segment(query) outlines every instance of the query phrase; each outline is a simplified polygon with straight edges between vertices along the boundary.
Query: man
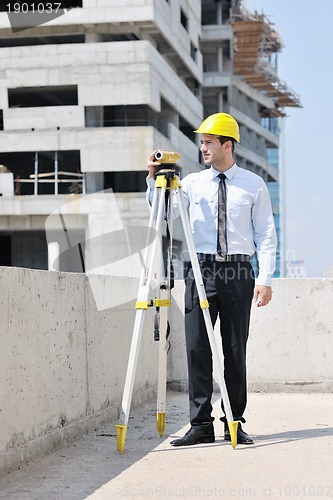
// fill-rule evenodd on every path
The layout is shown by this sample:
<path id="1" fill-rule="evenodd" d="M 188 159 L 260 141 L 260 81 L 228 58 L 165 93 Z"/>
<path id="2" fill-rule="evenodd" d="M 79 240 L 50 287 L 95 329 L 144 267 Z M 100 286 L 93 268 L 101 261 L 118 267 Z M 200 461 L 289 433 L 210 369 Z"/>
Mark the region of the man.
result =
<path id="1" fill-rule="evenodd" d="M 238 124 L 230 114 L 217 113 L 207 117 L 195 132 L 201 134 L 201 151 L 204 162 L 209 168 L 199 172 L 190 174 L 181 181 L 182 189 L 188 208 L 193 237 L 202 273 L 213 326 L 219 314 L 224 358 L 224 374 L 234 420 L 245 422 L 244 415 L 247 399 L 246 376 L 246 348 L 249 330 L 250 312 L 253 299 L 259 308 L 269 303 L 272 297 L 271 277 L 275 269 L 276 234 L 268 188 L 261 177 L 238 166 L 233 159 L 234 144 L 240 141 Z M 174 440 L 170 443 L 175 446 L 191 445 L 215 441 L 211 401 L 213 389 L 212 370 L 212 354 L 193 275 L 188 268 L 186 279 L 185 300 L 185 334 L 189 377 L 190 429 L 183 437 Z M 151 199 L 154 174 L 161 163 L 155 161 L 155 151 L 149 158 L 148 199 Z M 252 440 L 239 423 L 236 440 L 240 444 L 254 444 Z M 255 284 L 250 260 L 253 253 L 257 254 L 259 273 Z M 231 440 L 226 417 L 221 418 L 225 425 L 224 439 Z"/>

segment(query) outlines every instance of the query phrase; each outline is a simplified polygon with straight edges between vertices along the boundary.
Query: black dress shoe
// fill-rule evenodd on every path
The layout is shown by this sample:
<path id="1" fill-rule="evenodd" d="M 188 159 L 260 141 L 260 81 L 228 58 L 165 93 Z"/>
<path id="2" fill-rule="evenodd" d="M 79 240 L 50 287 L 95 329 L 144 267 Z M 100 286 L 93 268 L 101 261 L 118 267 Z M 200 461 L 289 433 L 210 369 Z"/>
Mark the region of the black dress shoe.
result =
<path id="1" fill-rule="evenodd" d="M 254 444 L 254 442 L 252 438 L 243 430 L 240 423 L 238 424 L 237 435 L 237 444 L 242 444 L 247 445 Z M 231 441 L 231 438 L 229 429 L 226 423 L 225 428 L 224 435 L 224 439 L 227 441 Z"/>
<path id="2" fill-rule="evenodd" d="M 201 443 L 211 443 L 215 442 L 214 428 L 212 423 L 209 423 L 197 426 L 192 426 L 186 433 L 182 438 L 178 438 L 169 443 L 174 446 L 182 446 L 193 445 Z"/>

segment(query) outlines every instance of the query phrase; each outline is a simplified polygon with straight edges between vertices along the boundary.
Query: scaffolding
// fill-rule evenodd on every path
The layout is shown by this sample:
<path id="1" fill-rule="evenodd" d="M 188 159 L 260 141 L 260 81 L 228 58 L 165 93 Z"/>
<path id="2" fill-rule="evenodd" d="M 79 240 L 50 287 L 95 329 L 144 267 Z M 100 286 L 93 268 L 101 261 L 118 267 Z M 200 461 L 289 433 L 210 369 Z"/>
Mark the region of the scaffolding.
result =
<path id="1" fill-rule="evenodd" d="M 230 21 L 233 28 L 235 38 L 234 53 L 234 73 L 253 87 L 264 93 L 275 101 L 275 109 L 270 110 L 271 116 L 286 116 L 282 108 L 287 107 L 301 107 L 299 96 L 292 91 L 277 75 L 277 53 L 281 51 L 284 45 L 281 38 L 274 28 L 272 22 L 263 14 L 249 12 L 243 5 L 241 1 L 233 2 Z M 273 63 L 275 58 L 275 68 Z"/>

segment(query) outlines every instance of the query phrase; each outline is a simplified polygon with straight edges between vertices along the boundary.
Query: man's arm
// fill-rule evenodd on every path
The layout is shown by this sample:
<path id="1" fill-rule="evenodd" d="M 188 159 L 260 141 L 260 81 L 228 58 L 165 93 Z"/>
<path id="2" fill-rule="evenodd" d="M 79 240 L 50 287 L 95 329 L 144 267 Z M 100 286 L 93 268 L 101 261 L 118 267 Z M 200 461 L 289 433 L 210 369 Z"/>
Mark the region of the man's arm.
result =
<path id="1" fill-rule="evenodd" d="M 147 185 L 146 198 L 149 205 L 153 204 L 152 203 L 154 186 L 154 176 L 155 174 L 158 170 L 161 165 L 161 163 L 157 161 L 156 162 L 155 155 L 158 150 L 153 151 L 150 156 L 148 161 L 147 166 L 149 172 L 146 178 Z"/>
<path id="2" fill-rule="evenodd" d="M 276 232 L 272 210 L 271 202 L 266 184 L 262 181 L 261 187 L 258 191 L 256 201 L 253 207 L 252 215 L 252 219 L 254 234 L 254 241 L 256 246 L 259 269 L 259 273 L 254 292 L 254 300 L 259 308 L 268 304 L 272 297 L 271 278 L 275 270 L 276 262 L 276 255 L 277 239 Z"/>

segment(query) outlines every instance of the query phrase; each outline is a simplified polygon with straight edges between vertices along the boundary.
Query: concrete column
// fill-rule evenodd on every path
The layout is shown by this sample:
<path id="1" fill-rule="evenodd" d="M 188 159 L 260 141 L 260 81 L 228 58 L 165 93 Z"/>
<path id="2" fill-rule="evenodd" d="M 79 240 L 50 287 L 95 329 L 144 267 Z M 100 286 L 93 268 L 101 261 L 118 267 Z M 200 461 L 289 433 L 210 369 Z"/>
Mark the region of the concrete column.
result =
<path id="1" fill-rule="evenodd" d="M 85 33 L 85 42 L 87 43 L 91 43 L 102 42 L 103 40 L 102 36 L 100 33 L 93 31 L 89 31 Z"/>
<path id="2" fill-rule="evenodd" d="M 216 24 L 218 25 L 222 25 L 222 1 L 220 0 L 216 0 L 216 9 L 217 7 L 216 16 Z"/>
<path id="3" fill-rule="evenodd" d="M 217 104 L 218 112 L 223 112 L 223 93 L 221 90 L 219 93 L 218 91 L 217 100 L 218 100 Z"/>
<path id="4" fill-rule="evenodd" d="M 160 129 L 165 136 L 170 137 L 169 130 L 169 125 L 170 123 L 174 125 L 174 126 L 178 128 L 179 126 L 179 115 L 175 111 L 170 108 L 162 108 L 161 112 L 159 113 L 158 120 Z"/>
<path id="5" fill-rule="evenodd" d="M 13 196 L 14 194 L 14 177 L 12 172 L 0 171 L 0 195 L 3 196 Z"/>
<path id="6" fill-rule="evenodd" d="M 219 46 L 217 49 L 217 70 L 218 72 L 222 72 L 223 70 L 223 50 L 222 46 Z"/>
<path id="7" fill-rule="evenodd" d="M 86 127 L 103 127 L 104 117 L 104 115 L 103 106 L 87 106 L 85 109 L 85 117 Z"/>
<path id="8" fill-rule="evenodd" d="M 85 177 L 86 175 L 86 192 L 87 194 L 102 191 L 104 188 L 104 173 L 102 172 L 86 172 Z"/>
<path id="9" fill-rule="evenodd" d="M 59 243 L 57 242 L 49 242 L 48 245 L 48 270 L 51 271 L 59 271 L 59 256 L 60 252 Z"/>

